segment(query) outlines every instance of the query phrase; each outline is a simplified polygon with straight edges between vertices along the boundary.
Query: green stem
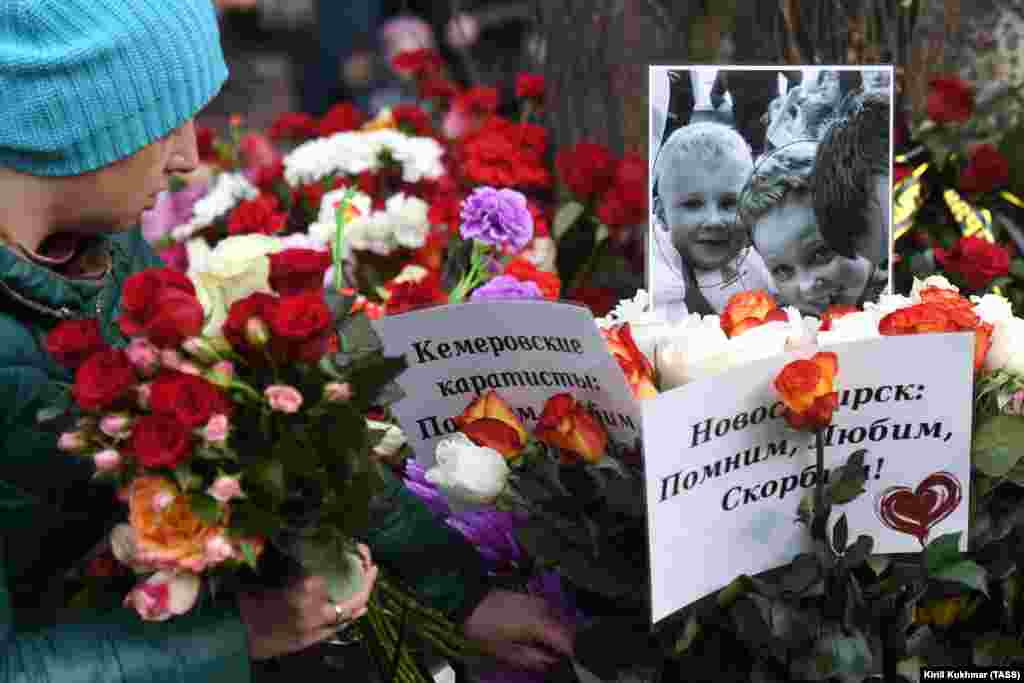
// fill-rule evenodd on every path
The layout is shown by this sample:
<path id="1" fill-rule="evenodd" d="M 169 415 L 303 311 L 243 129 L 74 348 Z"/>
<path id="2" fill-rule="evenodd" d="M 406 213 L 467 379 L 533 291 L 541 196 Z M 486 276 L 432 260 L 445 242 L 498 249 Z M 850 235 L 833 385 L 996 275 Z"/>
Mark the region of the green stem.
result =
<path id="1" fill-rule="evenodd" d="M 347 222 L 346 213 L 354 193 L 351 188 L 347 188 L 336 211 L 336 233 L 333 248 L 333 258 L 335 270 L 335 288 L 339 293 L 343 288 L 343 269 L 342 248 L 344 236 L 344 229 Z"/>

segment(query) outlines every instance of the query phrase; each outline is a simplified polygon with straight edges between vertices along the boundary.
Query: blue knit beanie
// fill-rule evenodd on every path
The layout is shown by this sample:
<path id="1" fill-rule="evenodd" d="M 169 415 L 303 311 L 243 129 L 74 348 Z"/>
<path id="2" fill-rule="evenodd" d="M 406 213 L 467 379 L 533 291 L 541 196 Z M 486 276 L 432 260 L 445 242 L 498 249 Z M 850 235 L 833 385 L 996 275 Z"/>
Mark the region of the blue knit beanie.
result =
<path id="1" fill-rule="evenodd" d="M 221 49 L 216 14 L 210 0 L 0 0 L 0 166 L 39 176 L 70 176 L 92 171 L 129 156 L 184 124 L 215 96 L 228 76 Z"/>

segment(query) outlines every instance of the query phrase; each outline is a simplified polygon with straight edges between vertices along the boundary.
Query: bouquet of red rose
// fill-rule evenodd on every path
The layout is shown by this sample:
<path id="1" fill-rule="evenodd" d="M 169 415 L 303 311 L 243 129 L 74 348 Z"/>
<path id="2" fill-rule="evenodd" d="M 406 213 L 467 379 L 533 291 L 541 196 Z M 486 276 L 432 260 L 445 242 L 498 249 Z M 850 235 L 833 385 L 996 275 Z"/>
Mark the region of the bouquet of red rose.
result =
<path id="1" fill-rule="evenodd" d="M 368 552 L 353 540 L 368 523 L 370 501 L 384 481 L 371 452 L 382 433 L 371 431 L 365 413 L 402 397 L 393 380 L 407 367 L 403 357 L 386 357 L 365 315 L 351 313 L 354 300 L 322 289 L 323 269 L 302 288 L 294 279 L 270 278 L 270 286 L 230 302 L 219 334 L 203 333 L 210 322 L 191 279 L 171 269 L 151 269 L 129 277 L 124 286 L 119 328 L 129 343 L 121 349 L 106 344 L 95 321 L 65 321 L 53 329 L 46 340 L 50 353 L 75 372 L 68 399 L 77 409 L 77 427 L 60 435 L 59 448 L 71 455 L 94 460 L 98 478 L 114 482 L 128 507 L 128 521 L 112 530 L 110 544 L 116 559 L 145 578 L 124 599 L 143 619 L 161 621 L 191 610 L 205 583 L 212 589 L 249 566 L 256 571 L 268 543 L 310 572 L 326 577 L 331 598 L 339 605 L 374 582 Z M 448 654 L 462 646 L 453 626 L 381 577 L 368 614 L 373 649 L 398 670 L 399 680 L 423 680 L 422 672 L 402 648 L 395 619 L 430 625 L 423 634 Z M 61 407 L 40 416 L 53 419 Z"/>

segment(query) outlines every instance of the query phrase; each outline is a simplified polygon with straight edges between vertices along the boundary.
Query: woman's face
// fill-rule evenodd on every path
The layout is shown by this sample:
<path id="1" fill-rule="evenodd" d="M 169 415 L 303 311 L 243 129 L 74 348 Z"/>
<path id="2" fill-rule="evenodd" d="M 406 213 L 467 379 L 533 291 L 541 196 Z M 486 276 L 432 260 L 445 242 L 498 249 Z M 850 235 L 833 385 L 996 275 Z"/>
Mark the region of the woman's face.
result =
<path id="1" fill-rule="evenodd" d="M 871 263 L 864 258 L 848 259 L 831 250 L 824 241 L 818 229 L 814 211 L 809 198 L 786 201 L 762 217 L 753 226 L 754 245 L 762 257 L 774 280 L 784 304 L 794 306 L 805 314 L 819 316 L 832 304 L 856 305 L 864 291 L 872 271 Z"/>

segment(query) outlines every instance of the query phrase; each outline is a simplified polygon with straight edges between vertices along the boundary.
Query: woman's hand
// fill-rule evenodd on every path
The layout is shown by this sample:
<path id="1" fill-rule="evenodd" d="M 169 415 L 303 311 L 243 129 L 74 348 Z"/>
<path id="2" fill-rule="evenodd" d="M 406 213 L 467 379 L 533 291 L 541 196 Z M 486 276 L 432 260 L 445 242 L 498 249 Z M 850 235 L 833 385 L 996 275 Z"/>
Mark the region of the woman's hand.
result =
<path id="1" fill-rule="evenodd" d="M 323 577 L 311 576 L 301 578 L 285 588 L 239 595 L 239 604 L 242 620 L 249 632 L 250 655 L 253 660 L 263 660 L 300 651 L 332 637 L 342 624 L 363 617 L 378 574 L 378 568 L 372 563 L 368 548 L 364 545 L 359 545 L 364 581 L 361 591 L 337 606 L 330 600 Z"/>

